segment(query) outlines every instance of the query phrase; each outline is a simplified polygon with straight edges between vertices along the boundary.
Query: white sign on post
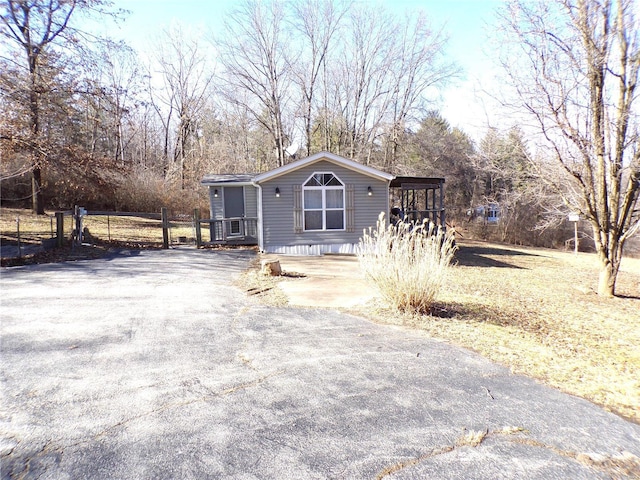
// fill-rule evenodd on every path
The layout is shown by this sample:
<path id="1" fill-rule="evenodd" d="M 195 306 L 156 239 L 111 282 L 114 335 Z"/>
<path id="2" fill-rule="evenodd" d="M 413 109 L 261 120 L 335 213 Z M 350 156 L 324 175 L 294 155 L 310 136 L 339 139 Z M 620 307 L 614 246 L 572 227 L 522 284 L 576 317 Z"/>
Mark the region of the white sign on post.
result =
<path id="1" fill-rule="evenodd" d="M 578 227 L 577 225 L 580 218 L 580 215 L 577 213 L 572 213 L 568 215 L 568 220 L 572 222 L 574 222 L 574 254 L 576 254 L 577 256 L 578 250 L 579 241 L 578 236 Z"/>

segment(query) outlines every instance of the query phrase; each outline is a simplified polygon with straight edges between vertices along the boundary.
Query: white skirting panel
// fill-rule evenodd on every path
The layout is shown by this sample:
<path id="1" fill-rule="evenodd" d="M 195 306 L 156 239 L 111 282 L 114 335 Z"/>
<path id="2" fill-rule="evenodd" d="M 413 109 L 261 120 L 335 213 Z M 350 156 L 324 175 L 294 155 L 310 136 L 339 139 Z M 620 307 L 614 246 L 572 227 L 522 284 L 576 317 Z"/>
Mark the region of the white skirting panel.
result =
<path id="1" fill-rule="evenodd" d="M 318 256 L 326 254 L 356 254 L 358 244 L 347 243 L 343 244 L 326 244 L 304 245 L 280 246 L 270 246 L 265 248 L 265 253 L 270 253 L 286 255 L 313 256 Z"/>

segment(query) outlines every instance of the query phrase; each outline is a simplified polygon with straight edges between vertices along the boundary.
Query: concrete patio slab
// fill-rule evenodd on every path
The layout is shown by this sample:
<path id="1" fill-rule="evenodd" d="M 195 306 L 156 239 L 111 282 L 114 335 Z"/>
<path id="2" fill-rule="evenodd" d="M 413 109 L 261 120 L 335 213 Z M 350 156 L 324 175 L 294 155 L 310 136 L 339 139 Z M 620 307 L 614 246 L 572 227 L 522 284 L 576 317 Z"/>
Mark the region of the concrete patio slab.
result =
<path id="1" fill-rule="evenodd" d="M 365 304 L 379 295 L 376 289 L 368 282 L 364 278 L 360 270 L 357 257 L 350 255 L 295 256 L 268 254 L 264 254 L 261 258 L 272 261 L 278 259 L 285 274 L 301 274 L 302 277 L 287 278 L 278 285 L 287 297 L 290 305 L 295 306 L 337 308 L 349 308 L 361 304 Z"/>

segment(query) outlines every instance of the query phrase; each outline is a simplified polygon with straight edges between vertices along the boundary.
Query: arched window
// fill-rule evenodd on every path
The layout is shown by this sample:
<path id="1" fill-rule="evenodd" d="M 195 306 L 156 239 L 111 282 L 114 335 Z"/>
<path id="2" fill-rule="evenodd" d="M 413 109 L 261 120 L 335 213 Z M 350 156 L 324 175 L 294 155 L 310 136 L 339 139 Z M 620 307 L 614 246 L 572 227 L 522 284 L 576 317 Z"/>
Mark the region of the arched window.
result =
<path id="1" fill-rule="evenodd" d="M 303 185 L 304 231 L 325 230 L 345 230 L 345 207 L 344 194 L 345 190 L 344 185 L 334 174 L 330 173 L 314 173 Z"/>

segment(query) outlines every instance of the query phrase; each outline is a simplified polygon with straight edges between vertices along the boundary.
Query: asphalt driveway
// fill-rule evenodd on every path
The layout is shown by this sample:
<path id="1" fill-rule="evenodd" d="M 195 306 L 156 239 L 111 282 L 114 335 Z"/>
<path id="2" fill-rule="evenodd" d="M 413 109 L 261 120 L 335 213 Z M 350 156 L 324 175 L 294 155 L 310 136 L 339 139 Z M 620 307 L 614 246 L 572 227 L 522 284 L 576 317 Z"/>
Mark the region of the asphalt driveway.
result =
<path id="1" fill-rule="evenodd" d="M 383 478 L 623 478 L 632 474 L 640 453 L 640 428 L 585 401 L 537 384 L 473 353 L 428 338 L 419 332 L 378 325 L 330 309 L 276 308 L 261 305 L 231 284 L 253 258 L 251 252 L 180 249 L 164 251 L 123 252 L 107 259 L 4 269 L 0 273 L 1 302 L 0 445 L 3 478 L 195 479 L 212 478 L 256 479 L 261 478 Z"/>

